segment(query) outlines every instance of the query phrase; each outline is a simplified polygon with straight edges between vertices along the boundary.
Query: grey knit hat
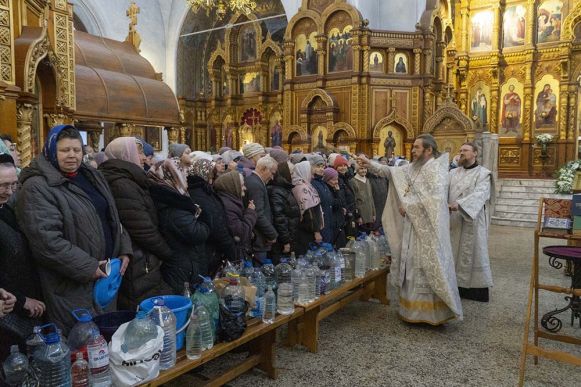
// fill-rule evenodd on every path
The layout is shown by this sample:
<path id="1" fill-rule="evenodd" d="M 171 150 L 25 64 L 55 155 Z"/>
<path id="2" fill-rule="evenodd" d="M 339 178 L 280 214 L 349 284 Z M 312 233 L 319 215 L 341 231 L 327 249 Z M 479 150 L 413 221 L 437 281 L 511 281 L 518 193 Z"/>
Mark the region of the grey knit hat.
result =
<path id="1" fill-rule="evenodd" d="M 266 154 L 265 150 L 263 146 L 257 143 L 250 143 L 243 146 L 242 151 L 245 157 L 249 159 L 259 154 Z"/>
<path id="2" fill-rule="evenodd" d="M 169 150 L 168 157 L 171 158 L 176 157 L 178 158 L 182 156 L 184 152 L 184 151 L 189 147 L 185 144 L 174 143 L 169 145 Z"/>

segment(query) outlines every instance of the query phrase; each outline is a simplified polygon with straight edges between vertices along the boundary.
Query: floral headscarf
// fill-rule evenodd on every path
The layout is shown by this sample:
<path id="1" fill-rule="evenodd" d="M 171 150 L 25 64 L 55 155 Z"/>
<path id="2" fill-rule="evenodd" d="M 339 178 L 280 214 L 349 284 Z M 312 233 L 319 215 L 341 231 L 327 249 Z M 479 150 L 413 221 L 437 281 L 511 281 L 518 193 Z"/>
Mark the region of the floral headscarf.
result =
<path id="1" fill-rule="evenodd" d="M 209 183 L 214 177 L 214 172 L 215 162 L 204 159 L 197 159 L 188 170 L 188 176 L 196 176 L 201 178 L 205 181 Z"/>
<path id="2" fill-rule="evenodd" d="M 312 177 L 311 174 L 311 165 L 309 161 L 303 161 L 297 164 L 296 164 L 292 173 L 292 182 L 294 186 L 292 192 L 300 207 L 301 217 L 305 211 L 320 204 L 320 198 L 317 191 L 310 182 Z"/>
<path id="3" fill-rule="evenodd" d="M 149 170 L 148 175 L 157 183 L 173 189 L 182 195 L 189 196 L 187 182 L 182 174 L 177 167 L 175 160 L 167 159 L 157 163 Z"/>

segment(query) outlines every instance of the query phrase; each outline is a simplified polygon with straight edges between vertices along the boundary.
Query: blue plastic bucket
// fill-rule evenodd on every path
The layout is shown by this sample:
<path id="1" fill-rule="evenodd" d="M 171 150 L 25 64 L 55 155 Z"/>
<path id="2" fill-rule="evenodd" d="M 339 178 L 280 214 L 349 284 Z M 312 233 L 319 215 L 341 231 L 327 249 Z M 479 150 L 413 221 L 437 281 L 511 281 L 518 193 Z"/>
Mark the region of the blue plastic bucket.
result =
<path id="1" fill-rule="evenodd" d="M 169 295 L 165 296 L 160 296 L 152 297 L 143 301 L 139 305 L 140 309 L 148 313 L 153 309 L 155 299 L 163 298 L 165 306 L 172 310 L 176 318 L 176 330 L 177 334 L 176 339 L 176 350 L 180 350 L 183 348 L 185 339 L 185 331 L 189 323 L 192 306 L 192 303 L 190 299 L 186 297 L 177 295 Z"/>

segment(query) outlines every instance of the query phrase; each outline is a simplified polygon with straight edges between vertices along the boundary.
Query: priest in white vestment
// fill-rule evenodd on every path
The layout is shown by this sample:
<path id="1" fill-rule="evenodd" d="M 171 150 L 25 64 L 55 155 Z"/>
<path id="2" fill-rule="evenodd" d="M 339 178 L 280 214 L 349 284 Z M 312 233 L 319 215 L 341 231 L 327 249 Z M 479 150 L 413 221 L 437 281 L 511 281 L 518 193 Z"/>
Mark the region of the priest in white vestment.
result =
<path id="1" fill-rule="evenodd" d="M 364 155 L 357 158 L 360 164 L 368 166 L 373 173 L 387 177 L 390 182 L 387 200 L 382 218 L 382 223 L 389 240 L 392 253 L 391 274 L 391 281 L 399 290 L 399 315 L 405 321 L 413 323 L 425 323 L 433 325 L 439 325 L 454 319 L 462 320 L 462 307 L 458 291 L 450 242 L 448 196 L 448 154 L 439 155 L 434 137 L 428 134 L 422 134 L 415 140 L 412 151 L 413 163 L 399 167 L 390 167 L 368 160 Z"/>
<path id="2" fill-rule="evenodd" d="M 449 198 L 451 237 L 452 250 L 454 255 L 457 280 L 461 297 L 483 302 L 489 302 L 489 289 L 493 284 L 488 252 L 489 202 L 491 195 L 491 171 L 477 163 L 477 156 L 478 150 L 475 144 L 469 142 L 462 145 L 460 152 L 459 167 L 450 171 L 450 179 Z"/>

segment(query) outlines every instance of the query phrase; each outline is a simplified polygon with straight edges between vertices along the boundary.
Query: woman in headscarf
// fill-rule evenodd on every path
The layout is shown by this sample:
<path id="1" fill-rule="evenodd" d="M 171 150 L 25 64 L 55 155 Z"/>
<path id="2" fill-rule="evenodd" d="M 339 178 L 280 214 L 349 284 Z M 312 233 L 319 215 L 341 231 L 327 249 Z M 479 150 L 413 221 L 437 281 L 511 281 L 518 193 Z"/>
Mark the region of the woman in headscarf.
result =
<path id="1" fill-rule="evenodd" d="M 296 235 L 295 252 L 298 255 L 304 255 L 309 248 L 309 245 L 314 242 L 321 243 L 322 239 L 321 231 L 324 225 L 323 216 L 318 193 L 311 183 L 312 177 L 311 165 L 309 161 L 302 161 L 295 165 L 292 175 L 292 182 L 294 186 L 292 191 L 300 209 L 300 221 Z"/>
<path id="2" fill-rule="evenodd" d="M 215 177 L 217 178 L 223 174 L 225 173 L 225 164 L 224 160 L 222 156 L 218 154 L 214 154 L 216 155 L 212 155 L 212 158 L 215 163 L 214 172 L 215 170 Z"/>
<path id="3" fill-rule="evenodd" d="M 295 239 L 300 216 L 300 212 L 298 204 L 292 192 L 293 187 L 290 166 L 295 167 L 289 161 L 278 162 L 278 168 L 272 182 L 267 186 L 273 218 L 273 223 L 278 235 L 277 241 L 272 246 L 270 253 L 274 263 L 278 263 L 281 256 L 290 254 L 290 252 L 295 251 Z"/>
<path id="4" fill-rule="evenodd" d="M 134 137 L 119 137 L 110 142 L 104 151 L 108 160 L 102 163 L 99 168 L 109 185 L 117 206 L 121 222 L 131 238 L 133 255 L 119 290 L 118 309 L 134 310 L 144 299 L 157 295 L 168 294 L 172 291 L 162 280 L 160 267 L 163 261 L 171 259 L 172 251 L 159 230 L 157 211 L 149 192 L 150 181 L 147 177 L 143 168 L 145 156 L 142 143 Z"/>
<path id="5" fill-rule="evenodd" d="M 190 156 L 191 151 L 190 147 L 185 144 L 174 143 L 169 145 L 168 159 L 172 159 L 176 162 L 178 169 L 182 174 L 184 178 L 187 176 L 187 171 L 192 163 L 192 159 Z"/>
<path id="6" fill-rule="evenodd" d="M 188 189 L 191 199 L 195 203 L 201 207 L 202 211 L 200 219 L 208 225 L 210 230 L 210 235 L 206 245 L 206 254 L 208 259 L 209 269 L 212 274 L 217 270 L 222 260 L 228 260 L 233 261 L 235 257 L 235 245 L 231 234 L 227 226 L 227 221 L 222 203 L 212 187 L 215 171 L 215 162 L 204 159 L 200 159 L 194 162 L 188 173 L 187 181 L 188 183 Z"/>
<path id="7" fill-rule="evenodd" d="M 151 180 L 150 193 L 157 209 L 159 220 L 159 228 L 173 253 L 163 264 L 161 268 L 163 278 L 172 288 L 176 294 L 183 294 L 185 281 L 192 285 L 200 281 L 200 275 L 209 275 L 205 245 L 209 235 L 209 226 L 200 219 L 201 208 L 192 201 L 188 193 L 186 180 L 173 160 L 165 160 L 154 165 L 147 174 Z"/>
<path id="8" fill-rule="evenodd" d="M 230 171 L 219 177 L 213 185 L 223 205 L 227 220 L 227 225 L 235 242 L 236 252 L 236 262 L 245 259 L 250 259 L 252 252 L 252 234 L 256 223 L 257 217 L 253 201 L 250 201 L 246 209 L 244 208 L 243 199 L 246 189 L 243 176 L 238 171 Z"/>
<path id="9" fill-rule="evenodd" d="M 20 175 L 21 170 L 20 165 L 20 160 L 19 156 L 20 156 L 19 152 L 15 149 L 16 144 L 12 143 L 11 142 L 10 147 L 7 145 L 7 141 L 2 138 L 5 136 L 0 136 L 0 154 L 5 154 L 9 155 L 13 158 L 15 166 L 16 166 L 17 175 Z"/>
<path id="10" fill-rule="evenodd" d="M 73 309 L 84 308 L 97 315 L 103 310 L 93 302 L 94 281 L 107 275 L 99 267 L 110 257 L 120 257 L 123 262 L 120 272 L 124 273 L 129 262 L 128 255 L 132 254 L 131 243 L 121 224 L 114 199 L 105 178 L 96 170 L 83 164 L 83 146 L 81 136 L 77 129 L 69 125 L 61 125 L 52 128 L 44 145 L 43 152 L 20 175 L 22 188 L 17 199 L 16 214 L 21 227 L 27 237 L 38 267 L 41 285 L 45 299 L 49 320 L 56 323 L 66 336 L 76 321 L 70 313 Z"/>

